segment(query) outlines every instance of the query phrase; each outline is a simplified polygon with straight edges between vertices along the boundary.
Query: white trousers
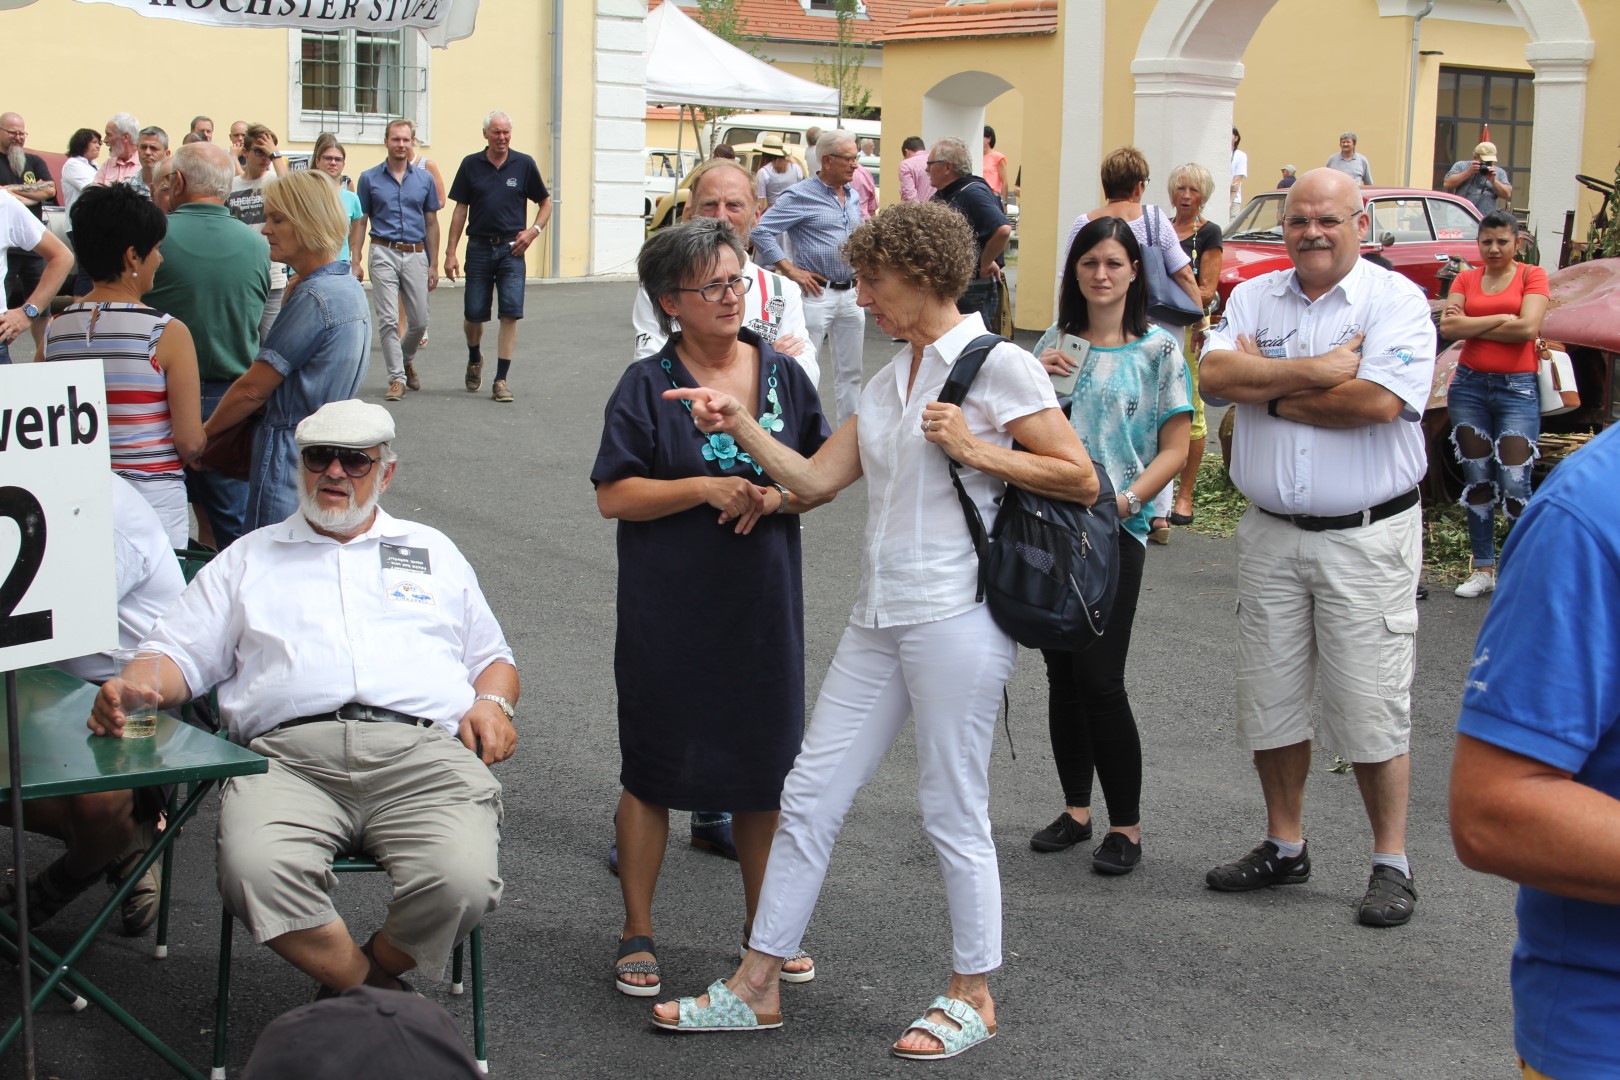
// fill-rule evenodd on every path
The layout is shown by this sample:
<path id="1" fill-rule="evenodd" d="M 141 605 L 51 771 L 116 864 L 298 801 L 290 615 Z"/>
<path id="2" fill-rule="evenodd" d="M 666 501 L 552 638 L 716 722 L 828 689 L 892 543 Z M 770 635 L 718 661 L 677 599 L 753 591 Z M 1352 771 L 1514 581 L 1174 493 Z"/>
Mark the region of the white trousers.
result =
<path id="1" fill-rule="evenodd" d="M 818 298 L 804 294 L 803 301 L 807 331 L 811 346 L 821 356 L 827 355 L 823 350 L 823 339 L 830 339 L 836 411 L 835 429 L 856 413 L 862 384 L 865 313 L 857 304 L 855 288 L 843 290 L 824 289 Z"/>
<path id="2" fill-rule="evenodd" d="M 909 716 L 914 715 L 919 775 L 919 799 L 925 829 L 941 861 L 953 933 L 953 972 L 979 975 L 1001 966 L 1001 886 L 989 815 L 988 768 L 1001 693 L 1016 661 L 1016 646 L 981 605 L 966 613 L 938 622 L 878 629 L 847 627 L 825 679 L 801 749 L 782 792 L 780 824 L 775 834 L 751 939 L 752 947 L 771 955 L 792 956 L 799 948 L 826 875 L 832 848 L 856 794 L 874 774 Z"/>

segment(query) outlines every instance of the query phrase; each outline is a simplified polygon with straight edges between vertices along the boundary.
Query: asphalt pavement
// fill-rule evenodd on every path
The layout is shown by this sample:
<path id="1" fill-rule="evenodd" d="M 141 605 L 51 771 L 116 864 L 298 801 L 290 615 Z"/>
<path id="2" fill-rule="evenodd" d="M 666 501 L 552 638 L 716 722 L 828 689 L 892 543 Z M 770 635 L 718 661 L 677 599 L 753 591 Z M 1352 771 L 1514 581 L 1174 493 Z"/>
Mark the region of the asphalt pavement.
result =
<path id="1" fill-rule="evenodd" d="M 1320 753 L 1306 795 L 1314 875 L 1305 885 L 1240 896 L 1206 890 L 1203 873 L 1258 844 L 1265 820 L 1252 764 L 1232 741 L 1234 561 L 1232 542 L 1178 529 L 1170 546 L 1150 548 L 1128 678 L 1144 748 L 1144 859 L 1135 874 L 1113 879 L 1092 873 L 1087 850 L 1037 855 L 1026 841 L 1062 809 L 1047 736 L 1042 662 L 1026 650 L 1009 688 L 1012 740 L 999 731 L 992 764 L 993 818 L 1003 877 L 1006 964 L 993 978 L 1001 1034 L 950 1064 L 894 1060 L 887 1046 L 947 983 L 951 941 L 940 874 L 917 811 L 915 750 L 905 734 L 851 812 L 805 944 L 818 961 L 814 983 L 783 987 L 784 1028 L 768 1033 L 687 1037 L 651 1030 L 648 1001 L 617 994 L 609 974 L 622 914 L 617 883 L 604 864 L 618 788 L 613 666 L 615 527 L 597 514 L 589 481 L 605 401 L 630 356 L 632 283 L 531 284 L 509 405 L 490 400 L 491 347 L 483 393 L 464 392 L 459 289 L 434 293 L 429 345 L 416 362 L 425 387 L 394 406 L 401 466 L 384 504 L 393 514 L 442 528 L 469 557 L 515 651 L 523 683 L 517 756 L 496 769 L 505 789 L 504 903 L 484 924 L 491 1073 L 505 1077 L 1009 1077 L 1506 1077 L 1515 1073 L 1507 969 L 1514 935 L 1512 886 L 1461 868 L 1449 842 L 1445 797 L 1460 688 L 1484 605 L 1439 591 L 1421 607 L 1414 717 L 1410 848 L 1420 900 L 1413 922 L 1399 929 L 1364 929 L 1354 919 L 1369 868 L 1370 836 L 1353 779 Z M 153 961 L 149 939 L 102 938 L 81 966 L 205 1072 L 213 1040 L 218 916 L 210 807 L 179 840 L 170 957 Z M 675 814 L 655 912 L 664 983 L 673 993 L 696 994 L 735 965 L 744 910 L 736 865 L 687 846 L 685 815 Z M 806 665 L 812 696 L 827 667 L 856 590 L 866 492 L 861 484 L 804 519 Z M 38 1017 L 41 1075 L 76 1080 L 169 1076 L 165 1066 L 93 1008 L 75 1015 L 53 1000 Z M 310 983 L 237 930 L 229 1069 L 239 1071 L 265 1022 L 308 999 Z M 671 691 L 707 698 L 716 710 L 749 708 L 727 679 L 726 628 L 695 609 L 668 633 L 713 638 L 713 664 Z M 379 922 L 388 887 L 369 874 L 341 882 L 339 907 L 362 940 Z M 92 915 L 87 897 L 43 927 L 42 939 L 61 949 Z M 426 978 L 419 984 L 470 1032 L 471 1001 Z M 872 329 L 865 340 L 868 376 L 899 348 Z M 363 396 L 380 403 L 386 385 L 380 351 L 374 350 Z M 5 968 L 0 1018 L 16 1014 L 16 987 Z M 31 866 L 55 856 L 53 842 L 34 840 Z M 0 1059 L 0 1074 L 19 1075 L 20 1053 Z"/>

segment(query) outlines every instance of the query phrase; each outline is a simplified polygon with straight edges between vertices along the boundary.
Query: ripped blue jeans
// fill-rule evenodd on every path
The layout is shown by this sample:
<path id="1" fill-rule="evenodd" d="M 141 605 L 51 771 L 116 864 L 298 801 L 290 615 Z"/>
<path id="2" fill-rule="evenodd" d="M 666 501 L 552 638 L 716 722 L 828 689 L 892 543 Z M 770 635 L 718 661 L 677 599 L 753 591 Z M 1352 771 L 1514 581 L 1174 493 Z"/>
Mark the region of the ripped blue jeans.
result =
<path id="1" fill-rule="evenodd" d="M 1460 501 L 1466 509 L 1473 567 L 1489 568 L 1495 566 L 1494 514 L 1498 505 L 1509 520 L 1516 519 L 1530 497 L 1532 464 L 1538 453 L 1540 402 L 1535 373 L 1486 373 L 1458 365 L 1448 395 L 1453 448 L 1460 463 L 1465 484 Z"/>

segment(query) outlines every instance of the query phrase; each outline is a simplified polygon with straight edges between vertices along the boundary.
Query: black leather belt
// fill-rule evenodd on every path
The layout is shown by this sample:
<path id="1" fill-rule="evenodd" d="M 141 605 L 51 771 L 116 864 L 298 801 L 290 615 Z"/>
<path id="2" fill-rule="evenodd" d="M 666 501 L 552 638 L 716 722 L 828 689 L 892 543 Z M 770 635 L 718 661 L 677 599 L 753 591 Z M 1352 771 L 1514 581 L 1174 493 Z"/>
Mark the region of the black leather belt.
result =
<path id="1" fill-rule="evenodd" d="M 1303 530 L 1317 532 L 1362 527 L 1393 516 L 1417 504 L 1420 497 L 1418 488 L 1409 491 L 1368 509 L 1345 515 L 1333 516 L 1294 515 L 1276 513 L 1257 506 L 1262 513 L 1286 521 Z"/>
<path id="2" fill-rule="evenodd" d="M 495 236 L 468 236 L 468 241 L 490 246 L 502 246 L 515 242 L 518 233 Z"/>
<path id="3" fill-rule="evenodd" d="M 356 721 L 361 722 L 392 722 L 421 727 L 431 727 L 435 722 L 428 719 L 409 715 L 384 708 L 363 705 L 358 703 L 348 703 L 332 712 L 299 717 L 285 721 L 271 730 L 275 731 L 320 722 Z"/>
<path id="4" fill-rule="evenodd" d="M 856 282 L 854 280 L 836 281 L 829 280 L 825 283 L 824 288 L 839 291 L 846 291 L 855 287 Z"/>

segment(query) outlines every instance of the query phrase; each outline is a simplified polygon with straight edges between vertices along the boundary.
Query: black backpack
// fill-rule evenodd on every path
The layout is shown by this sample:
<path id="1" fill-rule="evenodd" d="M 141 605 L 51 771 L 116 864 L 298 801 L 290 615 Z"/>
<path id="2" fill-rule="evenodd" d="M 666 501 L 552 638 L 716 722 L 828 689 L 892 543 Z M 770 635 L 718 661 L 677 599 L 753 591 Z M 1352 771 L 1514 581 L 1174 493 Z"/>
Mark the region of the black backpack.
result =
<path id="1" fill-rule="evenodd" d="M 1103 634 L 1115 600 L 1118 581 L 1119 520 L 1115 493 L 1106 474 L 1098 467 L 1099 495 L 1092 506 L 1050 498 L 1008 485 L 988 537 L 980 513 L 961 482 L 959 462 L 946 458 L 979 561 L 978 600 L 988 603 L 993 620 L 1018 643 L 1030 648 L 1082 651 Z M 937 400 L 959 406 L 990 351 L 1006 339 L 988 333 L 973 340 L 955 362 Z"/>

